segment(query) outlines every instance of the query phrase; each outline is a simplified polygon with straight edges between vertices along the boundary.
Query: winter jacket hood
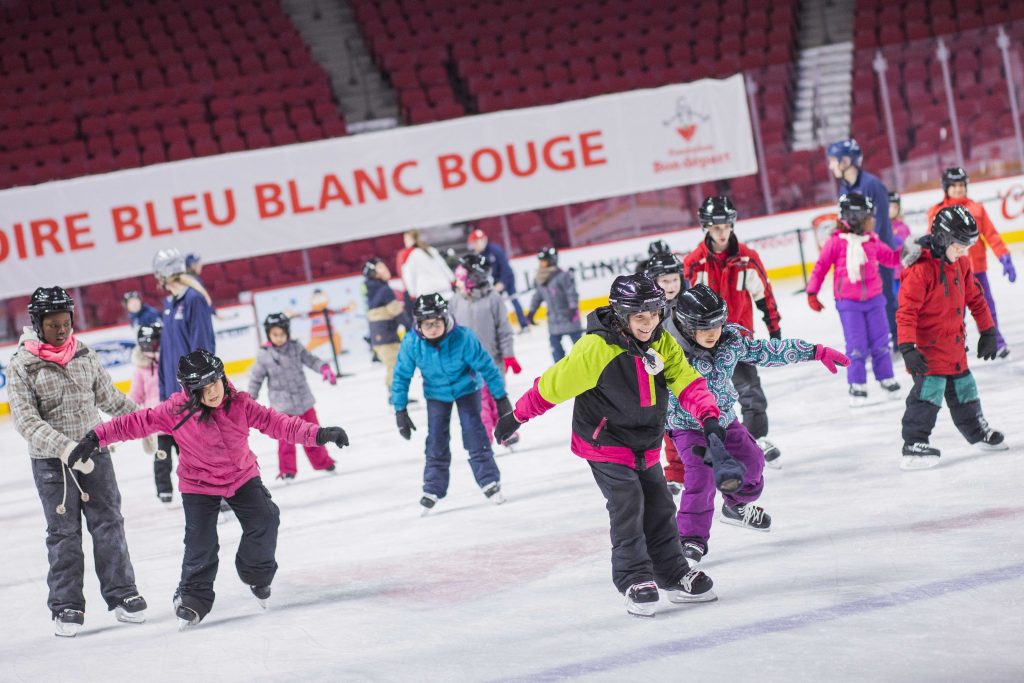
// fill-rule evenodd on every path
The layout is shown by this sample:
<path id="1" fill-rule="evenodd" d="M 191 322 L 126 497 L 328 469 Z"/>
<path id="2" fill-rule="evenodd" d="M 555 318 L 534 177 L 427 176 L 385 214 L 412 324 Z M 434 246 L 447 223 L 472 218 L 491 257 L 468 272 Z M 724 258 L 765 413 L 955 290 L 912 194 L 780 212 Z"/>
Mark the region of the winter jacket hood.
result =
<path id="1" fill-rule="evenodd" d="M 221 406 L 211 412 L 208 420 L 200 421 L 198 416 L 191 417 L 174 430 L 184 416 L 183 409 L 188 402 L 188 395 L 183 390 L 155 407 L 131 413 L 97 426 L 94 430 L 102 446 L 121 441 L 140 438 L 159 432 L 172 434 L 179 448 L 178 478 L 180 492 L 230 497 L 246 482 L 259 474 L 258 462 L 249 445 L 249 429 L 256 429 L 277 440 L 316 447 L 317 425 L 296 416 L 288 416 L 258 404 L 248 393 L 232 390 L 230 407 Z"/>

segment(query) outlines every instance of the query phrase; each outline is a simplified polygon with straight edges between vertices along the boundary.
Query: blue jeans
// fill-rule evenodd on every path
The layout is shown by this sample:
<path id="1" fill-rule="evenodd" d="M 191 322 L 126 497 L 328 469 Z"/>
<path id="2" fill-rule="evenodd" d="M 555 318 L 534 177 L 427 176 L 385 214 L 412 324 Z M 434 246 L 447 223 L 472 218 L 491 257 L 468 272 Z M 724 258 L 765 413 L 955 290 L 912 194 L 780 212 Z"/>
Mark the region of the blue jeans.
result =
<path id="1" fill-rule="evenodd" d="M 453 403 L 427 399 L 428 434 L 426 440 L 426 460 L 424 474 L 423 491 L 442 498 L 446 495 L 449 483 L 449 468 L 451 459 L 450 440 L 450 426 Z M 481 392 L 478 390 L 458 398 L 454 403 L 457 409 L 462 432 L 463 445 L 469 454 L 469 461 L 476 482 L 482 488 L 493 482 L 500 480 L 500 473 L 494 458 L 488 435 L 481 419 Z"/>
<path id="2" fill-rule="evenodd" d="M 582 337 L 583 331 L 581 331 L 564 334 L 553 334 L 549 335 L 549 339 L 551 347 L 553 360 L 556 363 L 566 356 L 566 354 L 561 341 L 563 336 L 569 336 L 573 344 Z"/>

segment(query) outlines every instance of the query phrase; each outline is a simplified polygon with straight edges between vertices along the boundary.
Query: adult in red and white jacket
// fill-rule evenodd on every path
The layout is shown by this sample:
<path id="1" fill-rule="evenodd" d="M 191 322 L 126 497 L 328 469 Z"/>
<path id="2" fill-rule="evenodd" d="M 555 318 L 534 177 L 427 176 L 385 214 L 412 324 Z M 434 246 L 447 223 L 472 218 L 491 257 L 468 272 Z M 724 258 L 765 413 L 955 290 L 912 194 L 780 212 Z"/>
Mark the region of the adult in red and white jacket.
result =
<path id="1" fill-rule="evenodd" d="M 684 258 L 684 278 L 690 287 L 704 283 L 726 300 L 729 312 L 728 322 L 739 324 L 748 330 L 753 330 L 753 308 L 757 306 L 772 339 L 781 339 L 780 316 L 772 288 L 758 253 L 753 249 L 739 242 L 733 230 L 738 213 L 727 196 L 713 196 L 705 199 L 698 212 L 698 218 L 705 235 L 703 242 Z M 770 463 L 779 457 L 779 449 L 766 438 L 768 434 L 767 400 L 761 386 L 756 366 L 740 363 L 734 371 L 733 383 L 738 393 L 744 425 L 765 452 L 766 461 Z"/>
<path id="2" fill-rule="evenodd" d="M 911 251 L 905 259 L 896 317 L 899 349 L 903 355 L 905 366 L 915 379 L 902 421 L 903 450 L 902 469 L 915 469 L 934 466 L 941 452 L 929 444 L 929 438 L 944 398 L 958 429 L 968 442 L 984 448 L 1001 450 L 1006 448 L 1003 435 L 989 427 L 982 414 L 977 385 L 967 365 L 965 311 L 969 308 L 981 332 L 977 345 L 977 356 L 988 361 L 996 357 L 995 327 L 980 287 L 973 274 L 966 250 L 978 238 L 978 229 L 972 215 L 961 205 L 940 210 L 932 225 L 932 234 L 919 240 L 920 252 Z"/>
<path id="3" fill-rule="evenodd" d="M 1009 355 L 1009 348 L 999 330 L 997 314 L 987 274 L 988 259 L 986 245 L 994 252 L 1003 268 L 1003 273 L 1012 284 L 1016 279 L 1016 272 L 1009 252 L 983 205 L 967 198 L 968 175 L 962 167 L 947 168 L 942 175 L 942 184 L 945 196 L 943 200 L 930 208 L 928 216 L 928 225 L 931 226 L 938 212 L 948 206 L 962 205 L 973 216 L 979 231 L 979 239 L 969 248 L 968 255 L 974 275 L 981 287 L 996 328 L 997 356 L 1003 359 Z"/>

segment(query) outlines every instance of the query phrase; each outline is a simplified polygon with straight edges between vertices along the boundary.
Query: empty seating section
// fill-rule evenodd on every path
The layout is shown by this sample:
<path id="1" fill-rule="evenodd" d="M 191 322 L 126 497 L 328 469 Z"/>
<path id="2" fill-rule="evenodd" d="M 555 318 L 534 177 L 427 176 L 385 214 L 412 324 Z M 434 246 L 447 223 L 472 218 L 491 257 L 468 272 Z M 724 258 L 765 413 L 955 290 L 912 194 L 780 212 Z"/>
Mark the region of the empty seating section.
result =
<path id="1" fill-rule="evenodd" d="M 887 59 L 886 76 L 899 158 L 903 160 L 921 159 L 953 151 L 954 144 L 936 38 L 941 36 L 950 52 L 949 66 L 964 153 L 969 158 L 972 146 L 1012 136 L 1013 125 L 1001 53 L 997 45 L 998 24 L 1003 24 L 1014 45 L 1024 42 L 1024 3 L 974 0 L 928 0 L 924 2 L 888 2 L 881 0 L 858 1 L 855 19 L 855 52 L 852 128 L 863 148 L 871 151 L 871 165 L 882 169 L 892 164 L 876 74 L 871 65 L 877 50 Z"/>
<path id="2" fill-rule="evenodd" d="M 0 36 L 0 86 L 6 95 L 0 106 L 0 188 L 202 156 L 345 135 L 345 124 L 334 103 L 326 73 L 310 56 L 304 43 L 276 0 L 242 0 L 220 3 L 191 0 L 177 2 L 110 0 L 79 0 L 75 2 L 23 2 L 3 3 L 0 15 L 5 30 Z"/>

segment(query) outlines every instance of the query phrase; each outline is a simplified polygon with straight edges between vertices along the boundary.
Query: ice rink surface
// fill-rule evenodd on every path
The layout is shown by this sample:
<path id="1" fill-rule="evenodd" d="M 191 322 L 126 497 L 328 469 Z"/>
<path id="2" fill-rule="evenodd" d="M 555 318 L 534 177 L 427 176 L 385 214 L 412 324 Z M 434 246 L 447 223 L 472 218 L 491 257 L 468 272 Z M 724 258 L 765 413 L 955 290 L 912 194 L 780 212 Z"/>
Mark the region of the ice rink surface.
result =
<path id="1" fill-rule="evenodd" d="M 901 402 L 885 401 L 872 380 L 868 406 L 854 410 L 847 405 L 845 375 L 832 376 L 818 362 L 762 371 L 774 441 L 782 451 L 782 470 L 767 470 L 762 504 L 774 519 L 770 534 L 714 523 L 710 554 L 700 566 L 714 579 L 718 602 L 677 607 L 663 595 L 656 619 L 629 618 L 610 580 L 610 546 L 604 501 L 585 463 L 568 451 L 571 403 L 523 426 L 515 452 L 497 449 L 507 503 L 498 507 L 485 499 L 473 482 L 454 424 L 452 486 L 432 516 L 419 518 L 426 416 L 422 401 L 409 411 L 419 428 L 409 443 L 398 436 L 385 394 L 382 365 L 371 365 L 362 348 L 341 357 L 349 376 L 332 389 L 310 372 L 322 423 L 345 426 L 353 445 L 337 454 L 338 474 L 313 473 L 300 449 L 298 479 L 289 486 L 276 481 L 276 442 L 253 431 L 252 445 L 282 516 L 271 609 L 263 613 L 233 570 L 239 530 L 235 520 L 220 526 L 221 562 L 214 610 L 197 628 L 179 634 L 170 602 L 180 571 L 184 523 L 179 501 L 164 507 L 155 497 L 151 463 L 137 442 L 120 446 L 115 455 L 137 585 L 149 603 L 147 624 L 120 624 L 104 609 L 87 544 L 85 627 L 75 639 L 55 638 L 47 606 L 45 526 L 24 443 L 8 418 L 0 418 L 0 518 L 4 549 L 0 570 L 0 681 L 445 681 L 556 680 L 945 681 L 1024 681 L 1024 510 L 1020 488 L 1024 475 L 1024 282 L 1008 285 L 995 262 L 990 272 L 1003 331 L 1015 353 L 1009 360 L 985 363 L 974 359 L 975 328 L 969 322 L 972 362 L 986 416 L 1012 446 L 1006 453 L 979 453 L 961 438 L 944 408 L 931 442 L 943 450 L 938 468 L 914 472 L 899 471 Z M 793 280 L 776 283 L 784 334 L 842 347 L 842 333 L 830 295 L 823 314 L 812 313 Z M 515 399 L 551 361 L 543 326 L 515 339 L 524 374 L 509 379 Z"/>

